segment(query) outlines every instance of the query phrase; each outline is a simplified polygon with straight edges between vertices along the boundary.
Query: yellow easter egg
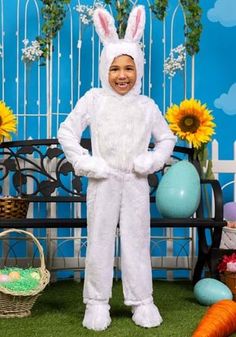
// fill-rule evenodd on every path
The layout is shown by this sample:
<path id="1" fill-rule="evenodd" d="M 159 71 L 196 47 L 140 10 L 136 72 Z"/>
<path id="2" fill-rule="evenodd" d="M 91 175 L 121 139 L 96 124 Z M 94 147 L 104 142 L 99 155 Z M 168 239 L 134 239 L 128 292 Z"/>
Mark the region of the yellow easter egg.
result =
<path id="1" fill-rule="evenodd" d="M 20 279 L 20 275 L 19 272 L 15 271 L 13 271 L 9 273 L 9 276 L 11 280 L 19 280 Z"/>

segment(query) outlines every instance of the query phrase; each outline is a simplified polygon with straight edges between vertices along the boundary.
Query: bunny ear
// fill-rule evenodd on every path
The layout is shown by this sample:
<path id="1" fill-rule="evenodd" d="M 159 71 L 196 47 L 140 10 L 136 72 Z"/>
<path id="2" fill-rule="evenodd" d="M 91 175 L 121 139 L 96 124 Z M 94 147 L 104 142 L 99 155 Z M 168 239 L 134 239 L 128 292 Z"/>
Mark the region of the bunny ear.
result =
<path id="1" fill-rule="evenodd" d="M 139 42 L 142 37 L 144 31 L 145 21 L 145 11 L 144 6 L 140 5 L 136 7 L 134 7 L 129 16 L 128 22 L 124 39 L 129 41 L 138 42 Z"/>
<path id="2" fill-rule="evenodd" d="M 93 17 L 94 23 L 97 33 L 99 36 L 103 44 L 107 42 L 114 42 L 118 40 L 118 35 L 116 31 L 114 20 L 114 19 L 108 11 L 103 8 L 97 8 L 94 12 Z"/>

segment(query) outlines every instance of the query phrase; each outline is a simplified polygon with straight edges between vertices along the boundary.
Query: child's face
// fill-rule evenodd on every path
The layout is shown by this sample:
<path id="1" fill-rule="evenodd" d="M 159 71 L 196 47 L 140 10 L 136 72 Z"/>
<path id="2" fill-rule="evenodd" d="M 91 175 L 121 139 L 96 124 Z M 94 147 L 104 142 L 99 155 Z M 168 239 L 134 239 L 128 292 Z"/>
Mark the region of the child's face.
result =
<path id="1" fill-rule="evenodd" d="M 108 78 L 110 86 L 112 87 L 114 91 L 121 95 L 125 95 L 126 94 L 132 89 L 135 84 L 137 76 L 135 63 L 131 57 L 127 55 L 122 55 L 115 58 L 114 59 L 109 69 L 109 78 Z"/>

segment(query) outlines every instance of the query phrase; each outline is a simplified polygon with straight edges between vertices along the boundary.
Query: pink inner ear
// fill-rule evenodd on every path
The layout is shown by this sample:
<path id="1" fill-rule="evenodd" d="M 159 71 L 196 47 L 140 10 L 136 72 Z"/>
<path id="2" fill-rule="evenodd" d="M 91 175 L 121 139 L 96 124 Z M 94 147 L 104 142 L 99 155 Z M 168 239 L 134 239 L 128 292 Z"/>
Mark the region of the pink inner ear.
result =
<path id="1" fill-rule="evenodd" d="M 138 10 L 137 13 L 136 18 L 135 29 L 133 33 L 133 38 L 134 38 L 137 32 L 141 17 L 141 10 Z"/>
<path id="2" fill-rule="evenodd" d="M 107 36 L 109 35 L 108 22 L 105 16 L 102 15 L 102 13 L 98 13 L 100 21 L 101 24 L 104 30 L 105 35 Z"/>

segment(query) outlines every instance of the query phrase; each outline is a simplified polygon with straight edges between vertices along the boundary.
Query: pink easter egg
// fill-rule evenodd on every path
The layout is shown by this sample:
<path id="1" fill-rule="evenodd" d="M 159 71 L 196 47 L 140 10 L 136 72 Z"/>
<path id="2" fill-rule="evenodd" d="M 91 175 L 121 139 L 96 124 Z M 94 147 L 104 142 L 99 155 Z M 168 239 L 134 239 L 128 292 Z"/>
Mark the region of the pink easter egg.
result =
<path id="1" fill-rule="evenodd" d="M 5 282 L 9 282 L 10 279 L 8 275 L 4 274 L 0 274 L 0 282 L 5 283 Z"/>

